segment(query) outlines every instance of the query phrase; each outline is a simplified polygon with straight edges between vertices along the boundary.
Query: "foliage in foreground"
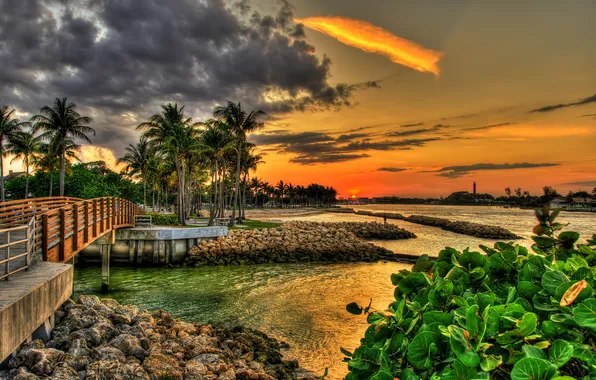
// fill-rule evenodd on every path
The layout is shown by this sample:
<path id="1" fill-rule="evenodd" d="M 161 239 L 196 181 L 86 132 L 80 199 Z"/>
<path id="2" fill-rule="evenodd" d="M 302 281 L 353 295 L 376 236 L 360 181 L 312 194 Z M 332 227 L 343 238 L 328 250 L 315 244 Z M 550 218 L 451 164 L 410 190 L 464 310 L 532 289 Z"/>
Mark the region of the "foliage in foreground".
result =
<path id="1" fill-rule="evenodd" d="M 481 246 L 486 255 L 467 249 L 462 253 L 450 248 L 441 251 L 435 262 L 424 255 L 410 271 L 404 269 L 391 277 L 395 290 L 395 300 L 386 311 L 372 311 L 370 305 L 364 308 L 355 303 L 347 304 L 347 310 L 354 314 L 367 314 L 369 326 L 359 348 L 352 353 L 342 349 L 349 369 L 346 379 L 405 380 L 430 379 L 484 379 L 549 380 L 596 379 L 596 304 L 594 278 L 596 274 L 596 234 L 585 244 L 577 244 L 580 235 L 575 232 L 559 232 L 563 226 L 555 222 L 558 212 L 545 208 L 536 212 L 539 223 L 534 229 L 532 252 L 514 243 L 496 243 L 493 248 Z"/>

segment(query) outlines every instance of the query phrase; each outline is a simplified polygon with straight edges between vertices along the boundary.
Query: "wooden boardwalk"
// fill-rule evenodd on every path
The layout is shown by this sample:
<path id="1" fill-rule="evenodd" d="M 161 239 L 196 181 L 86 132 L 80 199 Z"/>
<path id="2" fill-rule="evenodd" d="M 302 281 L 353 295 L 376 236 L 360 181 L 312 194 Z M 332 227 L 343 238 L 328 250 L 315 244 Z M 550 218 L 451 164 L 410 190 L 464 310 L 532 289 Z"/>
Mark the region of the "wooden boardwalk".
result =
<path id="1" fill-rule="evenodd" d="M 67 197 L 50 197 L 4 202 L 0 202 L 0 280 L 29 267 L 36 252 L 43 261 L 62 263 L 70 260 L 79 252 L 100 237 L 118 228 L 134 226 L 136 215 L 140 214 L 140 210 L 136 204 L 122 198 L 108 197 L 85 200 Z"/>

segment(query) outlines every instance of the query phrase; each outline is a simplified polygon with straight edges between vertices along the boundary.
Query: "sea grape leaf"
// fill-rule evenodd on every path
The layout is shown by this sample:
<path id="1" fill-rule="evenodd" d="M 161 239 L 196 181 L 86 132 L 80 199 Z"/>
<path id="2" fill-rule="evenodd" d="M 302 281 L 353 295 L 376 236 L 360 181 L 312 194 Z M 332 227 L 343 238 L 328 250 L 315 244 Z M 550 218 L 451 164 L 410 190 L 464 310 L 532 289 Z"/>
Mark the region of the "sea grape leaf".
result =
<path id="1" fill-rule="evenodd" d="M 546 360 L 533 357 L 526 357 L 516 362 L 510 375 L 512 380 L 550 380 L 557 372 L 556 366 Z"/>
<path id="2" fill-rule="evenodd" d="M 435 261 L 430 259 L 428 255 L 424 254 L 425 255 L 420 256 L 415 264 L 412 269 L 412 272 L 426 272 L 433 266 Z"/>
<path id="3" fill-rule="evenodd" d="M 574 302 L 577 303 L 583 300 L 588 298 L 593 295 L 593 291 L 591 287 L 586 280 L 582 280 L 574 283 L 570 286 L 568 288 L 563 294 L 560 299 L 560 306 L 571 306 Z M 558 300 L 558 296 L 561 291 L 558 289 L 562 287 L 568 285 L 565 283 L 560 286 L 557 290 L 557 295 L 556 297 Z"/>
<path id="4" fill-rule="evenodd" d="M 480 364 L 481 369 L 486 372 L 489 372 L 493 370 L 502 364 L 502 358 L 499 354 L 499 356 L 493 355 L 489 355 L 482 357 Z"/>
<path id="5" fill-rule="evenodd" d="M 580 234 L 576 232 L 572 231 L 565 231 L 558 235 L 557 240 L 558 238 L 559 242 L 563 245 L 563 248 L 568 249 L 572 248 L 575 242 L 580 239 Z"/>
<path id="6" fill-rule="evenodd" d="M 346 305 L 346 310 L 350 313 L 355 315 L 359 315 L 362 314 L 363 311 L 359 304 L 355 302 L 353 302 Z"/>
<path id="7" fill-rule="evenodd" d="M 592 298 L 589 298 L 584 300 L 579 304 L 573 308 L 573 313 L 575 322 L 581 327 L 592 328 L 596 328 L 596 299 Z"/>
<path id="8" fill-rule="evenodd" d="M 424 313 L 423 318 L 424 323 L 427 324 L 438 322 L 445 326 L 448 326 L 453 323 L 453 319 L 451 315 L 447 313 L 439 311 L 429 311 Z"/>
<path id="9" fill-rule="evenodd" d="M 536 244 L 539 248 L 545 248 L 545 249 L 553 247 L 555 245 L 555 241 L 554 239 L 547 236 L 532 236 L 532 238 Z"/>
<path id="10" fill-rule="evenodd" d="M 462 362 L 465 366 L 473 368 L 478 366 L 480 362 L 480 358 L 478 354 L 473 350 L 471 345 L 468 339 L 470 334 L 465 330 L 461 328 L 451 324 L 448 328 L 450 334 L 451 334 L 449 342 L 452 349 L 456 355 Z"/>
<path id="11" fill-rule="evenodd" d="M 517 328 L 522 336 L 526 337 L 532 334 L 536 330 L 537 324 L 538 319 L 536 314 L 532 313 L 526 313 L 518 323 L 517 321 Z"/>
<path id="12" fill-rule="evenodd" d="M 499 327 L 500 317 L 498 312 L 494 308 L 489 306 L 484 311 L 482 317 L 486 324 L 486 328 L 485 335 L 487 338 L 491 338 L 495 336 L 499 331 Z"/>
<path id="13" fill-rule="evenodd" d="M 549 351 L 549 357 L 551 362 L 558 368 L 562 367 L 564 365 L 570 360 L 573 355 L 574 350 L 572 345 L 566 341 L 561 339 L 556 339 L 552 344 L 552 346 Z"/>
<path id="14" fill-rule="evenodd" d="M 400 280 L 398 284 L 398 288 L 405 294 L 411 294 L 418 291 L 423 288 L 429 285 L 428 276 L 419 272 L 415 272 L 417 273 L 412 273 Z"/>
<path id="15" fill-rule="evenodd" d="M 538 347 L 530 345 L 523 345 L 522 350 L 526 356 L 527 357 L 534 357 L 542 359 L 548 359 L 547 355 L 543 350 Z"/>
<path id="16" fill-rule="evenodd" d="M 517 286 L 518 293 L 523 297 L 527 298 L 527 299 L 531 300 L 533 296 L 541 290 L 543 288 L 531 282 L 527 281 L 520 281 Z"/>
<path id="17" fill-rule="evenodd" d="M 480 333 L 482 321 L 478 313 L 479 311 L 479 305 L 472 305 L 468 310 L 466 314 L 466 328 L 472 338 L 476 337 Z"/>
<path id="18" fill-rule="evenodd" d="M 562 272 L 558 270 L 553 270 L 555 271 L 550 271 L 545 273 L 542 279 L 541 283 L 543 288 L 551 294 L 555 295 L 557 287 L 562 284 L 569 281 L 566 275 Z"/>
<path id="19" fill-rule="evenodd" d="M 390 373 L 384 370 L 380 370 L 369 379 L 372 380 L 394 380 L 394 376 Z"/>
<path id="20" fill-rule="evenodd" d="M 432 368 L 433 364 L 432 357 L 439 352 L 439 346 L 442 344 L 439 336 L 433 332 L 427 331 L 423 331 L 416 335 L 409 345 L 408 347 L 407 356 L 408 361 L 415 369 L 422 370 Z"/>

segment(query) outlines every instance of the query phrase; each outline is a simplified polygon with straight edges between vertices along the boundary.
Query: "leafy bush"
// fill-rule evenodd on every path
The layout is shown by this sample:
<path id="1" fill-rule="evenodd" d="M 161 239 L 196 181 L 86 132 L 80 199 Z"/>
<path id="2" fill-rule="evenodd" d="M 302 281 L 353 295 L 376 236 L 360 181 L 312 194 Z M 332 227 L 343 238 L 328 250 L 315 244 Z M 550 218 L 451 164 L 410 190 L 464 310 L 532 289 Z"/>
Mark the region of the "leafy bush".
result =
<path id="1" fill-rule="evenodd" d="M 179 225 L 178 219 L 176 215 L 174 214 L 149 213 L 152 217 L 152 224 L 155 225 L 171 226 L 175 226 Z"/>
<path id="2" fill-rule="evenodd" d="M 423 255 L 411 270 L 403 270 L 391 276 L 396 300 L 385 311 L 373 311 L 370 306 L 364 308 L 353 302 L 345 308 L 353 314 L 366 314 L 370 325 L 359 347 L 352 353 L 342 348 L 349 371 L 346 379 L 405 380 L 428 379 L 479 379 L 550 380 L 596 379 L 596 300 L 594 290 L 594 278 L 596 274 L 596 235 L 585 244 L 577 244 L 579 233 L 563 232 L 554 237 L 564 226 L 555 222 L 558 212 L 545 209 L 535 211 L 539 222 L 534 231 L 532 251 L 512 243 L 497 242 L 493 248 L 481 246 L 486 255 L 467 249 L 462 252 L 449 248 L 442 250 L 436 260 Z"/>

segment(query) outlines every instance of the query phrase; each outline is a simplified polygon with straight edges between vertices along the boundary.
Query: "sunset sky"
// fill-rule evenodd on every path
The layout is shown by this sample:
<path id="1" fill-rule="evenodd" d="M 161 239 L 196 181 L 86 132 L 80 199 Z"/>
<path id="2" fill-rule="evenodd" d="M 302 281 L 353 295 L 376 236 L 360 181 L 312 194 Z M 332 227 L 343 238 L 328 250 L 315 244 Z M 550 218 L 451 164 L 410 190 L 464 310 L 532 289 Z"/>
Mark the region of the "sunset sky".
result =
<path id="1" fill-rule="evenodd" d="M 317 183 L 336 186 L 341 196 L 445 196 L 456 190 L 470 190 L 475 181 L 480 191 L 503 196 L 505 186 L 518 187 L 538 194 L 544 185 L 551 185 L 561 192 L 596 187 L 596 2 L 589 0 L 527 2 L 509 1 L 461 1 L 317 0 L 224 2 L 220 0 L 100 0 L 0 0 L 0 103 L 15 107 L 25 119 L 60 95 L 78 104 L 80 112 L 94 117 L 94 146 L 83 147 L 83 160 L 103 159 L 113 166 L 127 144 L 138 141 L 135 126 L 160 109 L 159 105 L 170 101 L 186 105 L 187 114 L 197 120 L 206 119 L 215 105 L 230 100 L 242 103 L 245 108 L 261 108 L 268 113 L 265 129 L 249 137 L 266 156 L 256 175 L 270 182 Z"/>

